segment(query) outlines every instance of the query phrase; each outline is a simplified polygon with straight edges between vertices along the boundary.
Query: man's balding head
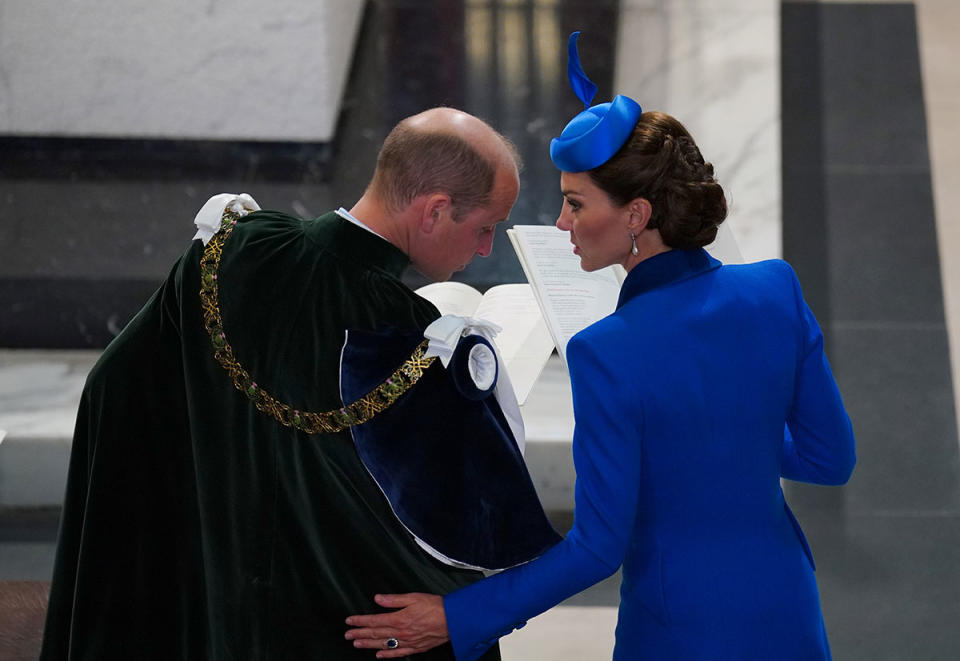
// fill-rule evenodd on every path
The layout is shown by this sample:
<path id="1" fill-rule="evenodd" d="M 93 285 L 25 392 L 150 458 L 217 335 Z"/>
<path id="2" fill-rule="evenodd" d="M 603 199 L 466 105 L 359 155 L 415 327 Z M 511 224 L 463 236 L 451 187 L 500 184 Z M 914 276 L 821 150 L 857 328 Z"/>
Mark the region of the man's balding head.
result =
<path id="1" fill-rule="evenodd" d="M 433 280 L 444 280 L 467 265 L 474 257 L 490 255 L 496 226 L 506 220 L 518 196 L 520 158 L 511 143 L 487 124 L 472 115 L 450 108 L 435 108 L 402 120 L 388 135 L 381 149 L 373 179 L 362 197 L 350 211 L 366 225 L 406 254 L 415 268 Z"/>
<path id="2" fill-rule="evenodd" d="M 514 178 L 520 166 L 519 156 L 511 143 L 483 121 L 467 113 L 450 108 L 434 108 L 402 120 L 388 135 L 381 149 L 371 186 L 372 191 L 394 213 L 400 212 L 419 196 L 440 192 L 449 195 L 453 209 L 453 219 L 459 220 L 472 211 L 489 203 L 498 173 L 505 168 Z"/>

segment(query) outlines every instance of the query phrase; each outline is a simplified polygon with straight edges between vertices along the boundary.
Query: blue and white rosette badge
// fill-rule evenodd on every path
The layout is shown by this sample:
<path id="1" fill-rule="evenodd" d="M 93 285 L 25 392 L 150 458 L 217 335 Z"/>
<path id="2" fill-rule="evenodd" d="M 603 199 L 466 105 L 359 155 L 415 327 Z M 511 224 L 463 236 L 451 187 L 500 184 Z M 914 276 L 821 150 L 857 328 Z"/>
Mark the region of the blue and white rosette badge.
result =
<path id="1" fill-rule="evenodd" d="M 569 122 L 559 136 L 550 142 L 550 156 L 557 169 L 568 172 L 582 172 L 598 167 L 608 160 L 626 143 L 642 112 L 640 105 L 628 96 L 617 95 L 613 101 L 590 106 L 598 88 L 586 75 L 582 68 L 577 48 L 577 41 L 580 31 L 571 33 L 568 46 L 568 77 L 573 90 L 584 104 L 585 109 Z"/>
<path id="2" fill-rule="evenodd" d="M 525 431 L 517 400 L 506 370 L 500 370 L 501 359 L 494 338 L 502 329 L 497 325 L 486 320 L 447 314 L 442 316 L 429 325 L 423 335 L 429 342 L 425 357 L 437 356 L 445 368 L 451 369 L 451 362 L 458 347 L 462 347 L 465 360 L 465 371 L 470 380 L 470 384 L 459 388 L 463 395 L 477 400 L 493 392 L 510 427 L 521 453 L 525 450 Z M 461 382 L 458 369 L 452 369 L 451 374 L 457 383 Z"/>

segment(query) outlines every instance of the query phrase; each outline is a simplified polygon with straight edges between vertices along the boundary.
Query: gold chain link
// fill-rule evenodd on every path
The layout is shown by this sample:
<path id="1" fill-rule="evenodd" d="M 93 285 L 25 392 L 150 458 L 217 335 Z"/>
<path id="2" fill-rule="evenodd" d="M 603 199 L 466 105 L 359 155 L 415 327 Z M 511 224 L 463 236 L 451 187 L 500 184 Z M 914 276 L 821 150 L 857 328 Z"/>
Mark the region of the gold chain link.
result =
<path id="1" fill-rule="evenodd" d="M 420 379 L 425 370 L 431 366 L 436 357 L 424 357 L 428 342 L 424 340 L 407 360 L 387 379 L 371 392 L 351 404 L 335 410 L 319 413 L 302 411 L 280 402 L 258 385 L 236 358 L 225 334 L 219 307 L 218 284 L 218 272 L 224 244 L 241 215 L 228 208 L 224 212 L 219 230 L 205 247 L 200 263 L 201 283 L 200 298 L 205 329 L 209 335 L 216 359 L 230 377 L 235 387 L 246 395 L 258 410 L 272 417 L 285 426 L 292 427 L 309 434 L 338 432 L 367 421 L 390 406 Z"/>

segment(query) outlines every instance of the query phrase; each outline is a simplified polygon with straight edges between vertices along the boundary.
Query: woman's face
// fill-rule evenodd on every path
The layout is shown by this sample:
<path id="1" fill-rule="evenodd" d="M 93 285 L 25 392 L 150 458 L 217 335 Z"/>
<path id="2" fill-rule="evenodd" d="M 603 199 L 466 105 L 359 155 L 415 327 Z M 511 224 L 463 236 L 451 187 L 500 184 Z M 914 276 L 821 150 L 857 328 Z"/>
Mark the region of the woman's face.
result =
<path id="1" fill-rule="evenodd" d="M 570 232 L 571 241 L 574 245 L 574 253 L 580 256 L 582 270 L 594 271 L 615 263 L 624 264 L 630 256 L 632 244 L 628 226 L 630 215 L 628 206 L 620 207 L 614 205 L 607 194 L 595 184 L 586 172 L 576 173 L 562 172 L 560 180 L 563 203 L 556 225 L 559 229 Z"/>

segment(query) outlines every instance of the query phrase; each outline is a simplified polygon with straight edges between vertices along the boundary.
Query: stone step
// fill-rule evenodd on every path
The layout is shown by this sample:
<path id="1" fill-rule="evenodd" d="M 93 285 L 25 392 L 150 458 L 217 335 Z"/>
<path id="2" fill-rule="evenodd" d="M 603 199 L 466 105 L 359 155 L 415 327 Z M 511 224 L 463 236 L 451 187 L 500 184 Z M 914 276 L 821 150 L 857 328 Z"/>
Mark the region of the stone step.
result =
<path id="1" fill-rule="evenodd" d="M 0 508 L 59 506 L 63 497 L 72 436 L 81 392 L 87 374 L 99 356 L 99 351 L 33 350 L 0 350 Z M 574 474 L 570 449 L 573 429 L 573 420 L 569 381 L 564 366 L 554 354 L 522 409 L 527 433 L 526 456 L 532 477 L 546 509 L 552 511 L 572 511 Z"/>

